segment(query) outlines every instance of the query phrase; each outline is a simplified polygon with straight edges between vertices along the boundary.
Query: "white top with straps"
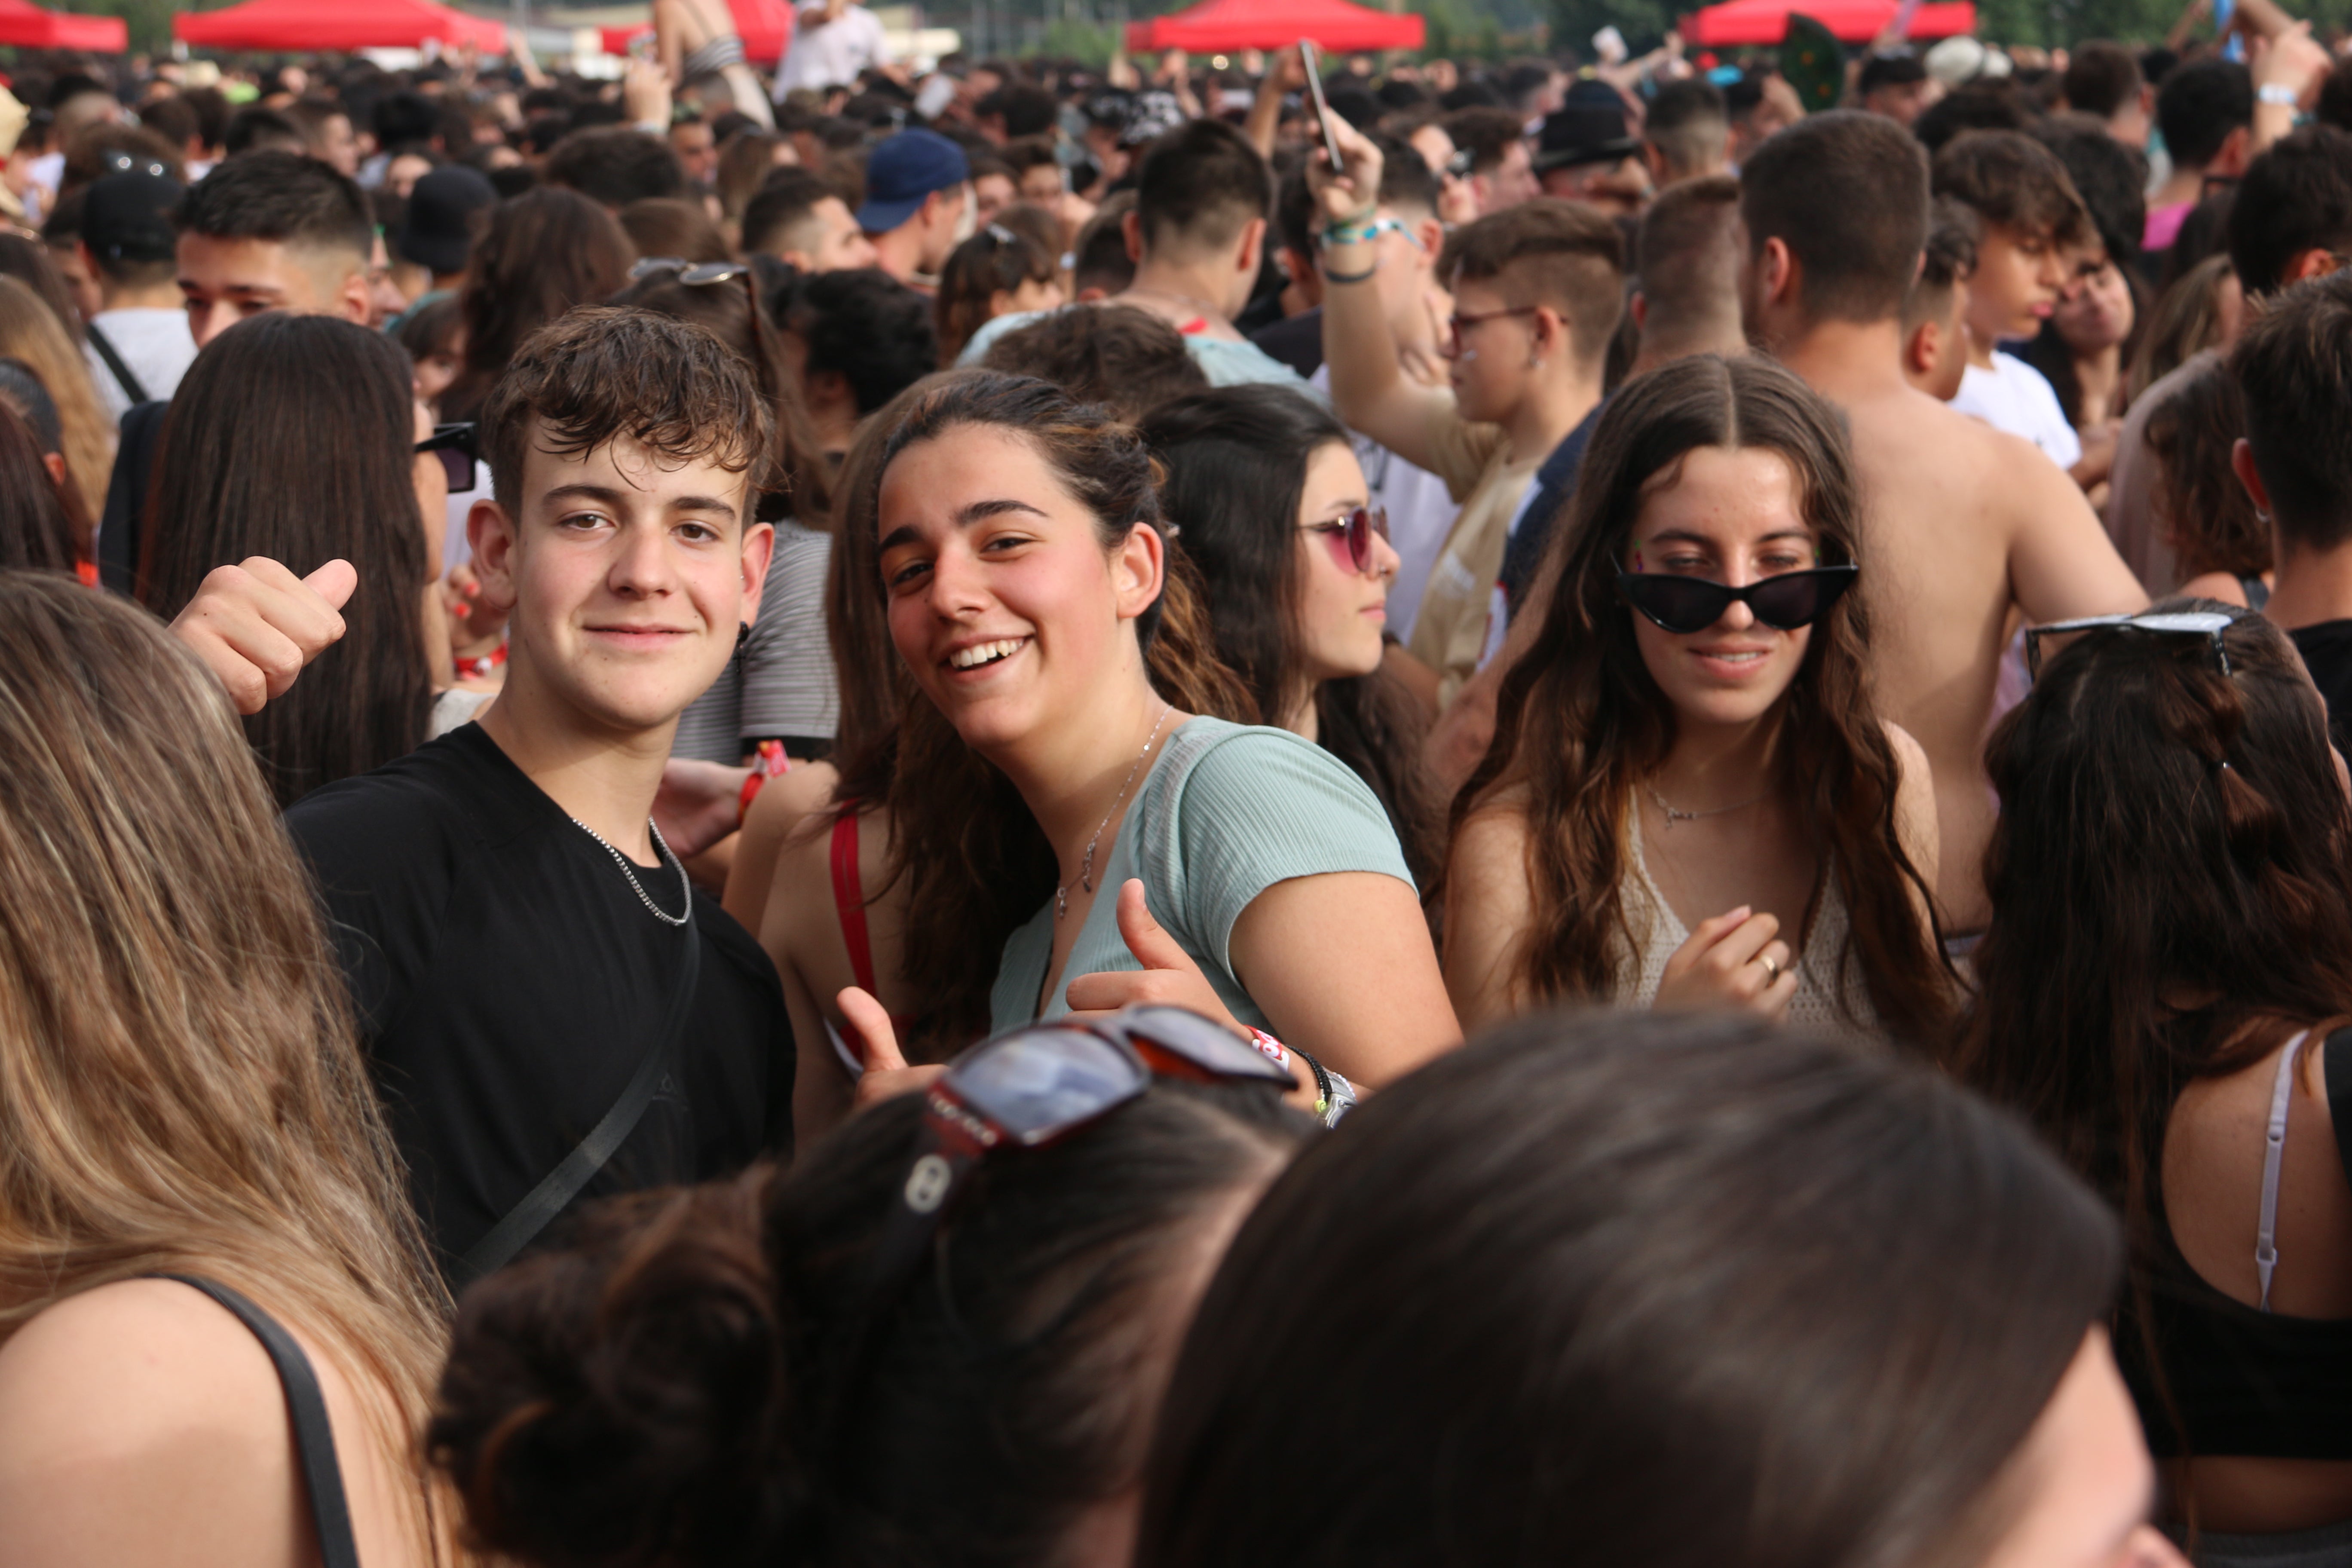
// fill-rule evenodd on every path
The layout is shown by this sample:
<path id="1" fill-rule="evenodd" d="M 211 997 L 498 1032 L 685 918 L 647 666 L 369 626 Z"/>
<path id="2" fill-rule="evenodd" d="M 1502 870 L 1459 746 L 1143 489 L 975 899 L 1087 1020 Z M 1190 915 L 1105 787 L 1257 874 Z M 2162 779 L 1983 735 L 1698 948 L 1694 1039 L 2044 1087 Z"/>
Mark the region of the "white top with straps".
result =
<path id="1" fill-rule="evenodd" d="M 1850 934 L 1849 917 L 1834 878 L 1829 878 L 1811 931 L 1803 934 L 1803 949 L 1795 961 L 1798 983 L 1785 1016 L 1790 1024 L 1875 1028 L 1878 1016 L 1856 966 L 1845 962 Z M 1690 934 L 1660 892 L 1646 864 L 1638 807 L 1628 813 L 1629 842 L 1633 875 L 1623 881 L 1620 899 L 1637 946 L 1619 952 L 1616 998 L 1622 1005 L 1646 1007 L 1654 1003 L 1668 961 Z"/>
<path id="2" fill-rule="evenodd" d="M 2256 1257 L 2261 1292 L 2259 1309 L 2268 1313 L 2272 1280 L 2278 1259 L 2275 1240 L 2276 1216 L 2285 1136 L 2293 1092 L 2294 1066 L 2311 1031 L 2298 1032 L 2284 1047 L 2276 1071 L 2266 1133 Z"/>

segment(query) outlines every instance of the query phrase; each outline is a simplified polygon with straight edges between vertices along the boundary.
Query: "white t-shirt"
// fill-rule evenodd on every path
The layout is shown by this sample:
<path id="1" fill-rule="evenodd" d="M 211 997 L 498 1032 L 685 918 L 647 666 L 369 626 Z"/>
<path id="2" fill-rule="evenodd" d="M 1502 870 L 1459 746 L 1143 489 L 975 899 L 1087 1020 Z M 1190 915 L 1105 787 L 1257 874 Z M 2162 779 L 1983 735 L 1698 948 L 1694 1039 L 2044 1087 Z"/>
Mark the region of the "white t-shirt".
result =
<path id="1" fill-rule="evenodd" d="M 1995 350 L 1990 371 L 1970 364 L 1950 405 L 2004 432 L 2030 439 L 2061 468 L 2069 469 L 2083 458 L 2079 437 L 2067 420 L 2050 383 L 2040 372 L 2011 355 Z"/>
<path id="2" fill-rule="evenodd" d="M 91 327 L 104 335 L 139 383 L 148 400 L 170 400 L 197 353 L 184 310 L 162 308 L 104 310 L 92 319 Z M 85 354 L 96 389 L 111 415 L 118 421 L 133 402 L 92 343 L 85 342 Z"/>
<path id="3" fill-rule="evenodd" d="M 862 71 L 889 62 L 889 53 L 881 21 L 863 5 L 850 5 L 835 21 L 812 26 L 811 18 L 823 15 L 822 3 L 800 7 L 793 37 L 776 78 L 774 89 L 778 100 L 797 88 L 821 90 L 854 85 Z"/>
<path id="4" fill-rule="evenodd" d="M 1355 435 L 1351 443 L 1367 479 L 1371 500 L 1387 512 L 1391 542 L 1401 561 L 1387 600 L 1387 626 L 1402 640 L 1410 639 L 1423 594 L 1461 509 L 1439 477 L 1403 459 L 1367 437 Z M 1310 384 L 1328 396 L 1328 364 L 1318 367 Z"/>

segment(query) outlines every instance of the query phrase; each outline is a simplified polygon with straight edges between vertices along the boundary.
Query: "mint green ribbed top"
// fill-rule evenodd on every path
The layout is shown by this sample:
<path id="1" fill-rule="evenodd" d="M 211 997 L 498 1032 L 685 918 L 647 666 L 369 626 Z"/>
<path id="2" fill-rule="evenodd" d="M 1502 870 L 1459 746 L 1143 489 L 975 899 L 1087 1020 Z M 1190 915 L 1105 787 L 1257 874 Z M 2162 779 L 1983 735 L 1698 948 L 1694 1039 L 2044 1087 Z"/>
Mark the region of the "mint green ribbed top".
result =
<path id="1" fill-rule="evenodd" d="M 1065 1015 L 1066 982 L 1087 973 L 1139 969 L 1117 928 L 1117 893 L 1127 879 L 1141 878 L 1152 915 L 1198 963 L 1235 1019 L 1262 1027 L 1267 1021 L 1232 973 L 1230 934 L 1242 911 L 1267 887 L 1294 878 L 1345 872 L 1375 872 L 1414 885 L 1394 832 L 1378 799 L 1358 775 L 1323 749 L 1288 731 L 1195 716 L 1172 732 L 1141 782 L 1097 882 L 1097 896 L 1084 920 L 1057 991 L 1041 1012 L 1036 1005 L 1051 958 L 1055 920 L 1052 900 L 1007 939 L 992 998 L 993 1029 Z M 1333 932 L 1334 962 L 1345 963 L 1344 933 Z"/>

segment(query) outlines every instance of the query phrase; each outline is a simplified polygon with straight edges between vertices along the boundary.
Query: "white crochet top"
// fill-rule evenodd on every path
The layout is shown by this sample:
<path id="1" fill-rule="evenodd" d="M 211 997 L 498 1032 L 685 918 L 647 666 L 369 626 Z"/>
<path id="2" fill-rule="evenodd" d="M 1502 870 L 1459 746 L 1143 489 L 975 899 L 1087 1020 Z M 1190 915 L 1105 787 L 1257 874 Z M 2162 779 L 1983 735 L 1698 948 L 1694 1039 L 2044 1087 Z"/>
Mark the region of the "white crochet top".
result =
<path id="1" fill-rule="evenodd" d="M 1796 962 L 1798 984 L 1784 1018 L 1788 1023 L 1874 1029 L 1879 1020 L 1856 964 L 1847 961 L 1851 923 L 1835 879 L 1830 878 L 1811 930 L 1794 938 L 1784 930 L 1781 940 L 1793 950 L 1802 945 Z M 1624 952 L 1621 936 L 1616 999 L 1622 1005 L 1647 1007 L 1654 1004 L 1668 961 L 1690 934 L 1664 898 L 1651 876 L 1643 851 L 1639 806 L 1627 815 L 1633 872 L 1621 889 L 1621 903 L 1638 946 Z"/>

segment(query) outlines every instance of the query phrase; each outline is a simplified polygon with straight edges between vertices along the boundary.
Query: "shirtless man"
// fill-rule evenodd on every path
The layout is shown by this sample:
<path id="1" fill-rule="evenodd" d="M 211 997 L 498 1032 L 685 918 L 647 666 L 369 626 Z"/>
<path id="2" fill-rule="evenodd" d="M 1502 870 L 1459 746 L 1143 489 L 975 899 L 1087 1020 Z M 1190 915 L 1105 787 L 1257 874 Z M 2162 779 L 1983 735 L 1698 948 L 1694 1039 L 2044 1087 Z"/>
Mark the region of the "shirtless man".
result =
<path id="1" fill-rule="evenodd" d="M 1919 741 L 1933 768 L 1943 849 L 1937 892 L 1948 933 L 1974 933 L 1988 919 L 1980 863 L 1998 810 L 1981 760 L 2013 609 L 2031 623 L 2138 610 L 2148 602 L 2076 485 L 2028 441 L 1995 431 L 1912 387 L 1903 375 L 1901 311 L 1924 247 L 1929 212 L 1927 155 L 1895 121 L 1855 110 L 1810 116 L 1759 146 L 1742 169 L 1740 301 L 1747 334 L 1846 412 L 1871 515 L 1862 584 L 1871 602 L 1880 711 Z M 1431 737 L 1430 761 L 1447 788 L 1457 786 L 1483 753 L 1492 731 L 1494 686 L 1523 639 L 1531 641 L 1552 573 L 1543 568 L 1507 647 L 1464 692 Z"/>
<path id="2" fill-rule="evenodd" d="M 2032 623 L 2141 609 L 2147 600 L 2075 484 L 2028 441 L 1995 431 L 1912 387 L 1902 374 L 1900 314 L 1923 249 L 1929 207 L 1927 156 L 1894 121 L 1857 111 L 1812 115 L 1761 145 L 1742 170 L 1746 261 L 1739 284 L 1748 334 L 1849 415 L 1857 468 L 1871 502 L 1872 552 L 1864 561 L 1864 590 L 1872 599 L 1881 711 L 1920 741 L 1934 770 L 1943 854 L 1937 890 L 1948 931 L 1980 930 L 1988 915 L 1980 863 L 1997 813 L 1981 759 L 2012 608 Z"/>

